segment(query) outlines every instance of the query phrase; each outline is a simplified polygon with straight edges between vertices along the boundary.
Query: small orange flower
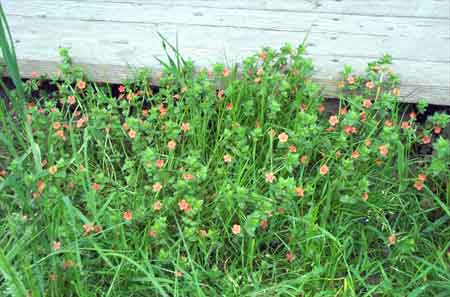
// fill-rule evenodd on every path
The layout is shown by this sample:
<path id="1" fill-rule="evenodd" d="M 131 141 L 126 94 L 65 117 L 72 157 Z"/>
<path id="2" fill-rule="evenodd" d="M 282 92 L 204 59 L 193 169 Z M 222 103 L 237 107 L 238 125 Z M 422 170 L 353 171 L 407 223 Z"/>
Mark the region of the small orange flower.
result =
<path id="1" fill-rule="evenodd" d="M 417 115 L 415 112 L 411 112 L 409 115 L 410 119 L 416 119 Z"/>
<path id="2" fill-rule="evenodd" d="M 159 160 L 156 160 L 156 165 L 158 168 L 162 168 L 164 166 L 165 162 L 165 161 L 161 159 L 157 159 Z"/>
<path id="3" fill-rule="evenodd" d="M 83 224 L 84 235 L 87 235 L 94 231 L 94 226 L 91 224 Z"/>
<path id="4" fill-rule="evenodd" d="M 92 183 L 91 187 L 92 187 L 93 190 L 98 191 L 100 189 L 100 185 L 97 183 Z"/>
<path id="5" fill-rule="evenodd" d="M 350 85 L 354 83 L 354 77 L 353 76 L 349 76 L 347 79 L 347 81 Z"/>
<path id="6" fill-rule="evenodd" d="M 302 187 L 296 187 L 295 190 L 296 196 L 299 197 L 304 197 L 304 188 Z"/>
<path id="7" fill-rule="evenodd" d="M 424 185 L 423 181 L 419 180 L 418 180 L 414 183 L 414 187 L 419 191 L 421 191 L 422 190 Z"/>
<path id="8" fill-rule="evenodd" d="M 384 145 L 379 146 L 379 151 L 382 156 L 387 156 L 388 152 L 388 147 L 386 144 Z"/>
<path id="9" fill-rule="evenodd" d="M 66 270 L 74 266 L 75 264 L 76 263 L 72 260 L 67 260 L 63 262 L 63 269 Z"/>
<path id="10" fill-rule="evenodd" d="M 129 125 L 127 123 L 123 123 L 122 127 L 124 131 L 127 131 L 129 129 Z"/>
<path id="11" fill-rule="evenodd" d="M 87 123 L 88 118 L 87 117 L 83 117 L 81 118 L 77 121 L 76 126 L 77 128 L 81 128 L 84 124 L 86 121 Z"/>
<path id="12" fill-rule="evenodd" d="M 54 243 L 53 241 L 52 247 L 54 251 L 57 251 L 61 249 L 61 242 L 57 241 L 55 241 Z"/>
<path id="13" fill-rule="evenodd" d="M 176 147 L 176 142 L 174 140 L 170 140 L 167 145 L 168 149 L 170 150 L 174 150 Z"/>
<path id="14" fill-rule="evenodd" d="M 366 112 L 362 111 L 359 115 L 360 120 L 363 122 L 364 122 L 368 119 L 367 118 Z"/>
<path id="15" fill-rule="evenodd" d="M 132 139 L 134 139 L 136 136 L 136 132 L 132 129 L 131 128 L 128 132 L 128 136 Z"/>
<path id="16" fill-rule="evenodd" d="M 186 122 L 183 122 L 181 125 L 181 129 L 184 133 L 188 132 L 190 128 L 190 124 Z"/>
<path id="17" fill-rule="evenodd" d="M 158 235 L 157 234 L 156 231 L 152 230 L 151 229 L 148 233 L 149 237 L 154 238 Z"/>
<path id="18" fill-rule="evenodd" d="M 147 109 L 143 109 L 142 111 L 142 115 L 145 117 L 146 117 L 150 114 L 149 113 Z"/>
<path id="19" fill-rule="evenodd" d="M 180 210 L 184 211 L 185 212 L 189 212 L 192 208 L 189 204 L 184 198 L 183 200 L 179 201 L 178 205 L 179 205 Z"/>
<path id="20" fill-rule="evenodd" d="M 82 172 L 84 171 L 84 167 L 83 164 L 80 164 L 79 167 L 79 171 Z"/>
<path id="21" fill-rule="evenodd" d="M 404 129 L 409 129 L 410 127 L 410 125 L 408 121 L 403 121 L 401 124 L 401 128 Z"/>
<path id="22" fill-rule="evenodd" d="M 330 115 L 329 122 L 331 126 L 336 126 L 337 123 L 338 125 L 339 121 L 339 120 L 337 116 L 336 115 L 332 115 L 331 117 Z"/>
<path id="23" fill-rule="evenodd" d="M 301 156 L 300 161 L 302 164 L 306 164 L 308 160 L 308 157 L 306 155 L 302 155 L 304 156 Z"/>
<path id="24" fill-rule="evenodd" d="M 342 107 L 339 109 L 339 113 L 342 115 L 346 115 L 348 112 L 348 111 L 347 107 Z"/>
<path id="25" fill-rule="evenodd" d="M 159 109 L 160 115 L 161 117 L 165 116 L 168 110 L 163 104 L 160 104 Z"/>
<path id="26" fill-rule="evenodd" d="M 62 126 L 60 122 L 54 122 L 52 126 L 54 128 L 52 129 L 59 130 Z"/>
<path id="27" fill-rule="evenodd" d="M 426 181 L 427 176 L 424 174 L 419 174 L 417 179 L 420 181 L 422 181 L 422 182 Z"/>
<path id="28" fill-rule="evenodd" d="M 320 104 L 319 103 L 318 108 L 319 113 L 323 113 L 325 110 L 325 105 L 324 104 Z"/>
<path id="29" fill-rule="evenodd" d="M 262 220 L 261 219 L 260 224 L 261 229 L 266 230 L 268 227 L 268 221 L 266 220 Z"/>
<path id="30" fill-rule="evenodd" d="M 297 150 L 296 146 L 292 145 L 288 147 L 288 149 L 290 153 L 296 153 L 297 151 Z"/>
<path id="31" fill-rule="evenodd" d="M 396 239 L 397 239 L 395 234 L 392 234 L 388 237 L 389 245 L 395 245 L 396 241 Z"/>
<path id="32" fill-rule="evenodd" d="M 353 151 L 351 155 L 352 160 L 353 159 L 356 159 L 360 157 L 360 153 L 357 151 Z"/>
<path id="33" fill-rule="evenodd" d="M 364 192 L 362 196 L 362 199 L 365 201 L 367 201 L 369 197 L 368 193 L 366 192 Z"/>
<path id="34" fill-rule="evenodd" d="M 288 141 L 288 134 L 287 134 L 283 132 L 284 133 L 279 134 L 278 137 L 279 141 L 282 143 L 284 143 Z"/>
<path id="35" fill-rule="evenodd" d="M 322 165 L 319 170 L 319 172 L 321 175 L 325 175 L 328 174 L 329 170 L 328 166 L 326 165 Z"/>
<path id="36" fill-rule="evenodd" d="M 368 89 L 372 89 L 374 87 L 374 83 L 371 81 L 368 81 L 368 83 L 367 81 L 365 85 Z"/>
<path id="37" fill-rule="evenodd" d="M 370 99 L 365 99 L 363 102 L 363 107 L 369 109 L 372 105 L 372 103 Z"/>
<path id="38" fill-rule="evenodd" d="M 153 191 L 156 192 L 160 192 L 162 188 L 162 187 L 161 183 L 158 182 L 156 183 L 152 186 Z"/>
<path id="39" fill-rule="evenodd" d="M 431 136 L 425 135 L 427 136 L 423 136 L 422 138 L 422 142 L 423 144 L 427 144 L 431 143 Z"/>
<path id="40" fill-rule="evenodd" d="M 70 106 L 71 105 L 75 104 L 76 101 L 74 96 L 68 96 L 67 98 L 67 102 Z"/>
<path id="41" fill-rule="evenodd" d="M 235 235 L 237 235 L 241 233 L 241 226 L 238 224 L 234 224 L 232 227 L 232 233 Z"/>
<path id="42" fill-rule="evenodd" d="M 225 91 L 222 89 L 218 91 L 218 98 L 221 99 L 224 95 Z"/>
<path id="43" fill-rule="evenodd" d="M 346 125 L 344 129 L 344 132 L 348 135 L 355 134 L 357 133 L 357 129 L 355 127 L 348 125 Z"/>
<path id="44" fill-rule="evenodd" d="M 266 182 L 271 183 L 272 183 L 276 180 L 276 176 L 271 172 L 269 172 L 265 174 L 265 178 Z"/>
<path id="45" fill-rule="evenodd" d="M 184 180 L 190 181 L 188 180 L 193 180 L 194 176 L 192 174 L 188 173 L 184 173 L 182 176 Z"/>
<path id="46" fill-rule="evenodd" d="M 160 211 L 162 209 L 162 205 L 161 201 L 157 200 L 153 205 L 153 209 L 156 211 Z"/>
<path id="47" fill-rule="evenodd" d="M 295 260 L 295 256 L 292 252 L 288 252 L 285 257 L 286 257 L 286 260 L 290 263 L 291 263 Z"/>
<path id="48" fill-rule="evenodd" d="M 369 138 L 364 141 L 366 142 L 364 142 L 367 147 L 370 147 L 372 143 L 372 140 Z"/>
<path id="49" fill-rule="evenodd" d="M 233 109 L 233 104 L 232 103 L 228 103 L 226 106 L 226 109 L 230 111 Z"/>
<path id="50" fill-rule="evenodd" d="M 118 90 L 120 93 L 124 93 L 125 91 L 125 86 L 124 85 L 120 85 L 118 88 Z"/>
<path id="51" fill-rule="evenodd" d="M 78 80 L 76 84 L 77 88 L 81 90 L 85 89 L 86 85 L 86 83 L 82 80 Z"/>
<path id="52" fill-rule="evenodd" d="M 226 77 L 228 77 L 230 73 L 230 70 L 228 68 L 224 68 L 223 72 L 223 76 Z"/>
<path id="53" fill-rule="evenodd" d="M 436 134 L 440 134 L 442 130 L 442 128 L 438 126 L 435 126 L 434 129 L 434 133 Z"/>
<path id="54" fill-rule="evenodd" d="M 232 157 L 228 154 L 225 154 L 223 158 L 225 163 L 230 163 L 232 161 Z"/>
<path id="55" fill-rule="evenodd" d="M 345 82 L 343 81 L 339 81 L 337 85 L 338 88 L 341 89 L 345 86 Z"/>
<path id="56" fill-rule="evenodd" d="M 390 128 L 393 127 L 393 122 L 390 120 L 386 120 L 385 122 L 385 126 Z"/>
<path id="57" fill-rule="evenodd" d="M 44 191 L 45 187 L 45 183 L 41 180 L 40 179 L 37 183 L 37 188 L 39 193 L 42 193 Z"/>
<path id="58" fill-rule="evenodd" d="M 132 219 L 132 212 L 130 211 L 125 211 L 122 216 L 125 221 L 131 221 Z"/>
<path id="59" fill-rule="evenodd" d="M 57 170 L 57 166 L 55 165 L 51 165 L 53 166 L 50 166 L 48 170 L 49 174 L 53 175 L 56 174 Z"/>

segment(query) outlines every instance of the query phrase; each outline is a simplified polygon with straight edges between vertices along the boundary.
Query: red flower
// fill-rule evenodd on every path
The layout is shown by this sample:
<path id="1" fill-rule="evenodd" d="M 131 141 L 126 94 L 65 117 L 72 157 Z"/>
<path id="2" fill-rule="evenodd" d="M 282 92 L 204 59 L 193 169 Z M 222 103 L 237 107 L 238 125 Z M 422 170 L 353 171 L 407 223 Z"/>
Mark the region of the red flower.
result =
<path id="1" fill-rule="evenodd" d="M 387 156 L 388 152 L 388 147 L 386 144 L 384 145 L 379 146 L 379 151 L 382 156 Z"/>
<path id="2" fill-rule="evenodd" d="M 319 170 L 319 172 L 321 175 L 325 175 L 328 174 L 329 170 L 328 166 L 326 165 L 322 165 Z"/>
<path id="3" fill-rule="evenodd" d="M 78 80 L 76 84 L 76 87 L 81 90 L 82 90 L 86 87 L 86 83 L 82 80 Z"/>
<path id="4" fill-rule="evenodd" d="M 162 168 L 164 166 L 165 162 L 165 161 L 161 159 L 157 159 L 159 160 L 156 160 L 156 165 L 158 168 Z"/>
<path id="5" fill-rule="evenodd" d="M 185 212 L 187 212 L 191 210 L 192 208 L 189 204 L 184 198 L 183 200 L 182 200 L 178 203 L 180 210 L 181 210 Z"/>
<path id="6" fill-rule="evenodd" d="M 130 211 L 126 211 L 122 214 L 124 215 L 122 216 L 125 221 L 131 221 L 132 219 L 132 212 Z"/>

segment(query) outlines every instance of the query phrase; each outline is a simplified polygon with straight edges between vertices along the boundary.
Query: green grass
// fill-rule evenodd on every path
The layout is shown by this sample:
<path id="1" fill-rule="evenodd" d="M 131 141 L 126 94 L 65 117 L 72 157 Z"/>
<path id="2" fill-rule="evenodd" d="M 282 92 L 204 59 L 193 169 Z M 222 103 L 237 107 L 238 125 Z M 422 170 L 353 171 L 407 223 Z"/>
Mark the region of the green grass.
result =
<path id="1" fill-rule="evenodd" d="M 313 71 L 312 61 L 304 57 L 304 48 L 286 45 L 278 51 L 266 48 L 248 58 L 237 68 L 216 64 L 210 72 L 203 70 L 194 74 L 194 65 L 162 39 L 169 58 L 161 62 L 164 71 L 159 90 L 152 89 L 144 71 L 118 88 L 88 82 L 81 70 L 72 64 L 66 50 L 62 50 L 61 77 L 50 79 L 50 86 L 45 87 L 41 77 L 21 82 L 3 14 L 1 42 L 5 64 L 16 87 L 12 91 L 1 85 L 9 98 L 2 98 L 0 176 L 0 296 L 359 296 L 450 296 L 450 213 L 449 208 L 450 143 L 437 132 L 449 124 L 448 114 L 436 114 L 421 126 L 397 104 L 399 79 L 389 71 L 390 58 L 386 56 L 370 64 L 364 74 L 358 76 L 345 66 L 342 76 L 338 112 L 323 110 L 325 102 L 320 89 L 310 78 Z M 433 155 L 417 154 L 420 146 L 433 146 Z M 173 150 L 168 147 L 169 141 L 176 141 Z"/>

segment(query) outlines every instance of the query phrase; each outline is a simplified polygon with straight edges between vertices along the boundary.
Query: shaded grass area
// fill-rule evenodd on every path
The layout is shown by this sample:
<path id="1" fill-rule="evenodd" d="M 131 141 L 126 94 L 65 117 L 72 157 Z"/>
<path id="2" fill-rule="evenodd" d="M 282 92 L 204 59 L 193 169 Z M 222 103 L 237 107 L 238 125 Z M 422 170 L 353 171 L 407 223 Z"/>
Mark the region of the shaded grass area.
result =
<path id="1" fill-rule="evenodd" d="M 390 58 L 386 56 L 368 65 L 367 73 L 355 75 L 348 66 L 343 69 L 338 109 L 327 111 L 319 88 L 310 78 L 313 71 L 312 61 L 304 57 L 304 48 L 287 45 L 278 50 L 266 48 L 245 60 L 240 66 L 241 77 L 237 78 L 237 68 L 218 64 L 193 76 L 194 63 L 184 60 L 170 44 L 162 43 L 168 52 L 160 87 L 156 90 L 150 86 L 145 72 L 119 86 L 99 85 L 89 82 L 80 69 L 73 65 L 66 50 L 62 50 L 61 76 L 57 78 L 35 78 L 24 83 L 15 74 L 13 54 L 5 45 L 6 38 L 2 45 L 4 59 L 13 78 L 15 90 L 2 86 L 12 105 L 2 104 L 0 175 L 0 290 L 2 296 L 440 296 L 449 296 L 450 231 L 449 188 L 450 143 L 442 134 L 449 121 L 448 114 L 436 112 L 426 118 L 427 106 L 419 104 L 416 110 L 406 112 L 397 104 L 399 80 L 389 69 Z"/>

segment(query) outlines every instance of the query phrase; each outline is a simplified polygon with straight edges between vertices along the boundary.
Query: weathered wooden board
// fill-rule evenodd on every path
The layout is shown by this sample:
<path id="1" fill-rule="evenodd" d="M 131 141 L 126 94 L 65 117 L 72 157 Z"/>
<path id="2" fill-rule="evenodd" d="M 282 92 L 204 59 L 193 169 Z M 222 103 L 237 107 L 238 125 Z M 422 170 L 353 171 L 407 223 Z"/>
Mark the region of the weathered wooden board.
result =
<path id="1" fill-rule="evenodd" d="M 301 43 L 307 36 L 308 54 L 313 58 L 317 71 L 315 78 L 323 86 L 327 96 L 335 94 L 336 79 L 344 64 L 351 64 L 357 72 L 363 70 L 367 63 L 389 52 L 394 58 L 393 69 L 401 75 L 403 100 L 413 102 L 425 97 L 430 103 L 450 105 L 450 0 L 332 0 L 287 0 L 283 1 L 231 0 L 226 1 L 212 0 L 85 0 L 4 0 L 2 4 L 7 14 L 15 41 L 23 75 L 28 76 L 34 71 L 42 73 L 55 73 L 58 60 L 57 47 L 68 47 L 75 62 L 81 64 L 94 80 L 117 82 L 133 73 L 136 67 L 148 67 L 158 72 L 159 66 L 155 57 L 164 57 L 158 32 L 173 42 L 177 40 L 182 54 L 195 60 L 198 66 L 207 67 L 215 62 L 237 62 L 264 46 L 278 47 L 287 42 L 295 45 Z"/>

